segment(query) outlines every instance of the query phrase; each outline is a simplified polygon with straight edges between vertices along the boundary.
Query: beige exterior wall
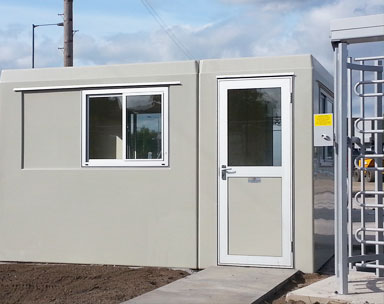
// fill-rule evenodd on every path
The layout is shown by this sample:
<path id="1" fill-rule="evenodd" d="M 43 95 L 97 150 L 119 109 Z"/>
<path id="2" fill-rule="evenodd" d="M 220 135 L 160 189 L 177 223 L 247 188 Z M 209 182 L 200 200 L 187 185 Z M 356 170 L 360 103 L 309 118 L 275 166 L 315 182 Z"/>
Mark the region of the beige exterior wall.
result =
<path id="1" fill-rule="evenodd" d="M 0 139 L 2 143 L 0 154 L 0 235 L 0 261 L 22 261 L 167 266 L 196 268 L 197 240 L 196 184 L 197 152 L 196 147 L 197 141 L 196 66 L 194 62 L 167 64 L 150 64 L 86 68 L 50 69 L 19 71 L 3 71 L 1 81 Z M 16 87 L 27 87 L 61 85 L 132 83 L 145 82 L 167 82 L 180 81 L 181 85 L 170 86 L 169 97 L 169 112 L 172 117 L 169 123 L 170 166 L 166 168 L 81 168 L 81 90 L 45 91 L 22 93 L 12 91 Z"/>
<path id="2" fill-rule="evenodd" d="M 313 165 L 314 169 L 313 178 L 314 191 L 313 196 L 314 220 L 313 218 L 314 232 L 314 246 L 315 270 L 319 269 L 334 253 L 334 167 L 333 163 L 326 163 L 322 162 L 322 147 L 314 147 L 314 161 Z M 332 95 L 333 87 L 333 80 L 329 73 L 323 68 L 317 60 L 313 58 L 313 77 L 314 81 L 313 96 L 313 104 L 314 114 L 320 113 L 319 104 L 320 106 L 320 89 L 325 91 L 327 94 Z"/>
<path id="3" fill-rule="evenodd" d="M 217 75 L 266 75 L 293 73 L 292 133 L 293 147 L 292 168 L 294 267 L 305 272 L 313 272 L 330 252 L 328 247 L 320 256 L 316 252 L 320 240 L 315 236 L 314 211 L 314 151 L 312 143 L 312 121 L 315 80 L 324 77 L 329 80 L 329 74 L 317 66 L 310 55 L 297 56 L 235 59 L 206 60 L 200 61 L 200 75 L 195 62 L 138 64 L 100 67 L 69 68 L 3 71 L 0 84 L 0 199 L 0 261 L 23 261 L 163 266 L 201 268 L 217 265 L 217 213 L 218 195 L 217 176 L 218 172 L 217 121 Z M 108 84 L 166 82 L 180 81 L 182 85 L 171 85 L 169 93 L 169 168 L 81 168 L 81 89 L 71 89 L 20 93 L 12 91 L 16 87 L 33 87 L 104 84 L 107 89 Z"/>
<path id="4" fill-rule="evenodd" d="M 63 92 L 36 92 L 23 94 L 23 147 L 22 160 L 24 169 L 62 168 L 79 168 L 79 150 L 81 150 L 81 141 L 79 135 L 79 130 L 81 130 L 81 110 L 79 102 L 81 95 L 81 91 L 67 91 Z"/>

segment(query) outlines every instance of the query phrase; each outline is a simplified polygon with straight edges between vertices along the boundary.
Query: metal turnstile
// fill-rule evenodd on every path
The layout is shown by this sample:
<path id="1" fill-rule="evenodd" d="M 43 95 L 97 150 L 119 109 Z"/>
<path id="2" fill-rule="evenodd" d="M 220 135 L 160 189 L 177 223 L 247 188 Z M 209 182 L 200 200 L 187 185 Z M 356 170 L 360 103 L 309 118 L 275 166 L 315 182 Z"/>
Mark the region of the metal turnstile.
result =
<path id="1" fill-rule="evenodd" d="M 384 134 L 383 123 L 384 119 L 382 106 L 383 86 L 383 64 L 384 56 L 378 57 L 347 59 L 349 100 L 348 111 L 348 139 L 348 160 L 348 187 L 348 256 L 349 268 L 375 268 L 377 275 L 382 276 L 384 268 L 384 243 L 383 212 L 384 208 L 383 201 L 384 194 L 383 187 L 383 138 Z M 360 185 L 353 182 L 353 171 L 360 173 Z M 359 114 L 352 118 L 352 109 L 357 104 L 359 108 Z M 354 83 L 353 78 L 354 71 L 358 73 L 359 80 Z M 368 106 L 372 109 L 374 116 L 366 115 Z M 365 141 L 366 135 L 370 135 L 373 141 Z M 359 151 L 358 155 L 354 157 L 353 149 Z M 365 167 L 366 163 L 374 166 Z"/>
<path id="2" fill-rule="evenodd" d="M 383 199 L 384 195 L 382 175 L 384 171 L 383 160 L 384 156 L 383 147 L 384 123 L 382 103 L 383 93 L 383 66 L 384 56 L 357 58 L 348 57 L 348 45 L 358 43 L 370 43 L 384 40 L 384 15 L 375 15 L 334 20 L 331 24 L 331 39 L 335 56 L 335 143 L 335 271 L 338 284 L 337 293 L 348 294 L 348 274 L 351 269 L 360 270 L 374 268 L 378 276 L 384 276 L 384 256 Z M 355 172 L 360 179 L 360 184 L 353 182 L 353 176 Z M 373 166 L 365 168 L 364 163 L 369 159 L 373 162 Z M 367 143 L 365 139 L 367 135 L 371 135 L 373 140 Z M 374 178 L 374 185 L 366 181 Z M 384 55 L 382 49 L 378 49 L 379 55 Z M 372 126 L 367 129 L 367 123 Z M 355 117 L 351 114 L 358 113 Z"/>

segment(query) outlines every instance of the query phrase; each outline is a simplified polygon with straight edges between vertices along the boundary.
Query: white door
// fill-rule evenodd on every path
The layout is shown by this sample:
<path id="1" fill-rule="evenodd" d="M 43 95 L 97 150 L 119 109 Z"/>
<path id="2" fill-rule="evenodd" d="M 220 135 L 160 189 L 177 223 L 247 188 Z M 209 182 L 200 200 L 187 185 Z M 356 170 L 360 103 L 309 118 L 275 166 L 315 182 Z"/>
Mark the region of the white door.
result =
<path id="1" fill-rule="evenodd" d="M 219 195 L 219 245 L 218 264 L 223 265 L 227 264 L 244 265 L 255 265 L 275 267 L 292 267 L 292 233 L 291 176 L 291 77 L 272 77 L 270 78 L 249 78 L 227 79 L 218 80 L 219 124 L 219 161 L 218 165 Z"/>

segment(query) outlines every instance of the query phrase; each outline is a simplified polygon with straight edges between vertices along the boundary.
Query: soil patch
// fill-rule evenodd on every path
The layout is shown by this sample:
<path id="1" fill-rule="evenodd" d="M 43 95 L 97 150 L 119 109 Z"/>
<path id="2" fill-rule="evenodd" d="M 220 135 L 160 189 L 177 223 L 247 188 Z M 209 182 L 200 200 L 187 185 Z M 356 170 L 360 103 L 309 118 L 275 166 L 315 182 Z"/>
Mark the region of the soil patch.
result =
<path id="1" fill-rule="evenodd" d="M 267 299 L 263 301 L 263 304 L 283 304 L 288 303 L 286 300 L 286 296 L 289 292 L 312 284 L 328 277 L 334 275 L 335 271 L 334 270 L 334 257 L 327 261 L 317 273 L 304 273 L 300 272 L 296 273 L 293 277 L 280 288 L 277 289 L 275 293 L 271 294 Z M 303 302 L 288 302 L 291 304 L 303 304 Z"/>
<path id="2" fill-rule="evenodd" d="M 299 272 L 294 276 L 285 284 L 267 299 L 263 301 L 263 304 L 283 304 L 287 303 L 286 300 L 286 296 L 288 292 L 304 287 L 323 279 L 324 279 L 330 276 L 325 274 L 312 273 L 306 274 Z M 290 304 L 295 304 L 293 303 L 301 304 L 301 302 L 293 302 L 295 303 L 290 302 Z"/>
<path id="3" fill-rule="evenodd" d="M 61 304 L 93 304 L 120 303 L 189 275 L 185 271 L 151 267 L 133 268 L 123 266 L 85 265 L 62 264 L 58 265 L 42 264 L 17 263 L 15 264 L 0 264 L 0 303 L 5 304 L 27 303 L 32 304 L 50 303 Z"/>

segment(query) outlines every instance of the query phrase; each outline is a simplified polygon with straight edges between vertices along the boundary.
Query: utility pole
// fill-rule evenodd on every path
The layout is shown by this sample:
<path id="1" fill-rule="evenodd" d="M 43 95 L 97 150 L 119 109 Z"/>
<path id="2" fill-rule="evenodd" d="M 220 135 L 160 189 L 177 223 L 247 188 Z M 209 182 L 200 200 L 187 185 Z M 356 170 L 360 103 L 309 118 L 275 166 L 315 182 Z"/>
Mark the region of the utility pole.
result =
<path id="1" fill-rule="evenodd" d="M 73 66 L 73 0 L 64 0 L 64 67 Z"/>

